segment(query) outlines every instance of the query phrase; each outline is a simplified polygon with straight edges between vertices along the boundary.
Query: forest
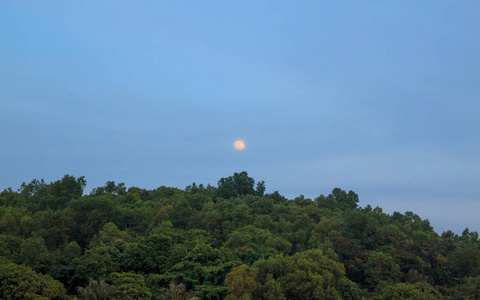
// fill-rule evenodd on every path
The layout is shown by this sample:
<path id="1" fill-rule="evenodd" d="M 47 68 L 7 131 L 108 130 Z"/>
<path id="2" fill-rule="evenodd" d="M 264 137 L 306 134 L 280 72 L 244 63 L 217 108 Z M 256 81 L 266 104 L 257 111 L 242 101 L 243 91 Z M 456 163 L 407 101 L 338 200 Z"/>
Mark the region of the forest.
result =
<path id="1" fill-rule="evenodd" d="M 330 194 L 311 199 L 301 196 L 289 200 L 277 192 L 266 193 L 264 181 L 257 182 L 244 171 L 220 179 L 217 186 L 192 183 L 184 189 L 163 186 L 149 190 L 109 181 L 89 192 L 85 192 L 86 178 L 67 175 L 51 184 L 37 179 L 22 184 L 18 190 L 9 188 L 0 193 L 0 299 L 7 299 L 321 299 L 480 299 L 480 240 L 477 232 L 465 229 L 461 235 L 448 231 L 438 234 L 428 222 L 412 212 L 387 214 L 379 207 L 358 207 L 359 197 L 355 192 L 334 188 Z"/>

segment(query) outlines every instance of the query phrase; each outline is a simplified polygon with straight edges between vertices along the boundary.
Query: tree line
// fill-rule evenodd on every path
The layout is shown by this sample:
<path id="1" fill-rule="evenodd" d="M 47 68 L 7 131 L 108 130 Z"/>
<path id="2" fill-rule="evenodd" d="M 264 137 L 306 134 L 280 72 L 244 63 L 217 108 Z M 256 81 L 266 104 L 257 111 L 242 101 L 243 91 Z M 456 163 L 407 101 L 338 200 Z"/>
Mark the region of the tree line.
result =
<path id="1" fill-rule="evenodd" d="M 265 193 L 264 181 L 255 182 L 245 171 L 219 180 L 217 186 L 192 183 L 184 189 L 163 186 L 149 190 L 110 181 L 85 195 L 86 178 L 67 175 L 51 184 L 37 179 L 22 184 L 18 190 L 7 189 L 0 193 L 0 298 L 9 299 L 248 299 L 480 299 L 480 241 L 477 232 L 466 229 L 460 236 L 449 230 L 438 235 L 428 221 L 411 212 L 387 214 L 379 207 L 358 207 L 359 197 L 355 192 L 334 188 L 330 194 L 311 199 L 301 196 L 289 200 L 277 192 Z"/>

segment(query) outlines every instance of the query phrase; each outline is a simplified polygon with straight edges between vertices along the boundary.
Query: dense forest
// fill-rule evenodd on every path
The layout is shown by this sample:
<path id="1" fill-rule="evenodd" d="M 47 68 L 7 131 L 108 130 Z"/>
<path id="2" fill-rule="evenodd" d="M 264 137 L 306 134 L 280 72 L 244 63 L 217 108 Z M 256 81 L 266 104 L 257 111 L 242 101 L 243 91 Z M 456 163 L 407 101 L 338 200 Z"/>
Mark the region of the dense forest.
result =
<path id="1" fill-rule="evenodd" d="M 244 171 L 219 180 L 217 187 L 193 183 L 184 189 L 161 186 L 153 191 L 110 181 L 86 194 L 86 178 L 66 175 L 60 180 L 47 184 L 42 179 L 24 183 L 16 191 L 10 188 L 0 193 L 0 298 L 5 299 L 326 299 L 480 299 L 480 241 L 477 233 L 466 229 L 460 236 L 448 230 L 440 235 L 434 231 L 428 220 L 423 220 L 413 212 L 386 214 L 378 207 L 359 207 L 357 193 L 336 188 L 327 196 L 322 195 L 312 200 L 301 195 L 294 199 L 287 199 L 277 192 L 266 194 L 263 180 L 257 183 Z"/>

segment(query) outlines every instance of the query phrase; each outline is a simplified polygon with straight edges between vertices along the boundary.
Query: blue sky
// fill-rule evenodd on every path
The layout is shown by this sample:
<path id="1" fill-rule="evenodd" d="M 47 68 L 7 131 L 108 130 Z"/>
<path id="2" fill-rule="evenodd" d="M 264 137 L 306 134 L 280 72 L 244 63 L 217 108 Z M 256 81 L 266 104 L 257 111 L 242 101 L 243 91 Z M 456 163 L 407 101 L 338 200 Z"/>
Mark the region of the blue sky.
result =
<path id="1" fill-rule="evenodd" d="M 182 188 L 193 182 L 216 185 L 219 179 L 244 170 L 256 180 L 265 180 L 268 193 L 276 190 L 291 199 L 301 194 L 313 198 L 339 187 L 359 193 L 361 205 L 381 206 L 387 213 L 410 210 L 429 220 L 438 232 L 451 229 L 459 234 L 466 227 L 480 232 L 480 3 L 476 1 L 243 1 L 236 3 L 221 1 L 141 1 L 1 1 L 0 11 L 0 189 L 19 186 L 23 181 L 42 178 L 49 182 L 68 174 L 87 177 L 87 191 L 110 180 L 149 189 L 164 185 Z M 243 152 L 234 151 L 233 142 L 241 137 L 247 145 Z"/>

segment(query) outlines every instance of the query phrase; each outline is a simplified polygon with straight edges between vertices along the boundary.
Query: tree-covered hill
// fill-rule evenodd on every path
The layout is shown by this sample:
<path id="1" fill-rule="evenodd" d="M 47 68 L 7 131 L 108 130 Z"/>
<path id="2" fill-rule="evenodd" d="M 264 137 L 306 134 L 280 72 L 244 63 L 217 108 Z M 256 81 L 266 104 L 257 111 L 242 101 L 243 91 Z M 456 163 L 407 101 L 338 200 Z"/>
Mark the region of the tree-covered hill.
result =
<path id="1" fill-rule="evenodd" d="M 336 188 L 327 196 L 321 195 L 313 200 L 301 196 L 290 200 L 275 192 L 265 195 L 265 182 L 256 183 L 245 171 L 219 180 L 217 187 L 193 184 L 183 189 L 162 186 L 153 190 L 130 187 L 110 181 L 84 195 L 85 178 L 66 175 L 60 180 L 48 184 L 41 180 L 23 183 L 17 191 L 7 189 L 0 193 L 0 299 L 72 299 L 76 297 L 88 299 L 428 299 L 480 299 L 480 241 L 477 233 L 465 229 L 461 236 L 448 231 L 438 235 L 426 220 L 411 212 L 386 214 L 378 207 L 358 207 L 359 195 Z"/>

